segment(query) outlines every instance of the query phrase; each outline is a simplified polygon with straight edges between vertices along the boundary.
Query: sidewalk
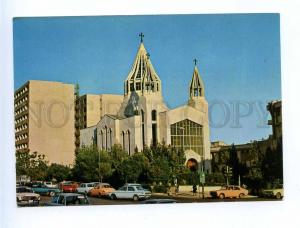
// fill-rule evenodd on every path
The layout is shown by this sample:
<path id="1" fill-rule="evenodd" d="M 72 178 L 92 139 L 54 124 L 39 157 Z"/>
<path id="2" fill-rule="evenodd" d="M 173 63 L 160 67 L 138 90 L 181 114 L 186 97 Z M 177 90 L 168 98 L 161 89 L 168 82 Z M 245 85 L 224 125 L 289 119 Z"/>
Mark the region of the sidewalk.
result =
<path id="1" fill-rule="evenodd" d="M 184 198 L 197 199 L 202 198 L 202 193 L 197 192 L 196 195 L 192 195 L 194 194 L 190 191 L 191 192 L 180 192 L 176 194 L 172 193 L 173 194 L 161 193 L 152 193 L 152 196 L 160 196 L 176 198 Z M 204 192 L 204 198 L 208 198 L 210 197 L 209 192 Z"/>

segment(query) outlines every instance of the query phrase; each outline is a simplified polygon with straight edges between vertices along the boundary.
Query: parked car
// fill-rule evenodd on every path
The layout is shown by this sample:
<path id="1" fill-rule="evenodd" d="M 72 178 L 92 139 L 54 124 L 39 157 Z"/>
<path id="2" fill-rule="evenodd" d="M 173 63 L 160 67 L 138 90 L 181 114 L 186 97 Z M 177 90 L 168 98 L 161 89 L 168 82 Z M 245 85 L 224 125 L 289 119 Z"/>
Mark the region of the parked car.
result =
<path id="1" fill-rule="evenodd" d="M 143 204 L 168 204 L 177 203 L 177 201 L 173 199 L 149 199 L 144 201 L 143 200 Z"/>
<path id="2" fill-rule="evenodd" d="M 136 201 L 140 199 L 147 199 L 151 197 L 151 192 L 142 188 L 140 184 L 127 184 L 121 187 L 117 190 L 110 193 L 109 192 L 109 197 L 112 199 L 132 199 Z"/>
<path id="3" fill-rule="evenodd" d="M 88 195 L 91 196 L 98 197 L 107 196 L 114 191 L 115 191 L 115 189 L 107 183 L 100 183 L 98 184 L 88 192 Z"/>
<path id="4" fill-rule="evenodd" d="M 32 186 L 32 190 L 36 193 L 40 194 L 41 195 L 45 195 L 54 196 L 56 194 L 61 192 L 59 188 L 54 188 L 48 187 L 44 184 L 39 182 L 37 183 L 33 183 Z"/>
<path id="5" fill-rule="evenodd" d="M 75 182 L 69 181 L 64 182 L 60 183 L 60 188 L 62 192 L 67 193 L 75 193 L 77 192 L 78 184 Z"/>
<path id="6" fill-rule="evenodd" d="M 87 194 L 90 190 L 94 188 L 97 183 L 93 182 L 89 183 L 81 183 L 79 187 L 77 187 L 77 192 L 83 194 Z"/>
<path id="7" fill-rule="evenodd" d="M 58 188 L 58 185 L 53 183 L 54 182 L 43 182 L 44 184 L 45 185 L 50 188 Z"/>
<path id="8" fill-rule="evenodd" d="M 40 199 L 40 195 L 36 193 L 34 193 L 32 189 L 28 187 L 24 186 L 20 186 L 16 188 L 16 195 L 17 205 L 20 206 L 35 206 L 39 205 Z"/>
<path id="9" fill-rule="evenodd" d="M 242 198 L 248 195 L 248 190 L 242 187 L 233 185 L 228 185 L 230 186 L 224 186 L 220 189 L 215 191 L 210 191 L 210 193 L 211 197 L 216 198 L 224 199 L 225 198 Z"/>
<path id="10" fill-rule="evenodd" d="M 45 206 L 67 206 L 84 205 L 88 205 L 90 204 L 88 199 L 86 195 L 84 195 L 76 193 L 60 193 L 53 197 L 51 201 L 47 203 L 45 203 Z"/>
<path id="11" fill-rule="evenodd" d="M 285 196 L 284 195 L 283 185 L 279 185 L 274 188 L 270 189 L 266 189 L 262 191 L 262 196 L 265 197 L 280 199 L 281 199 Z"/>

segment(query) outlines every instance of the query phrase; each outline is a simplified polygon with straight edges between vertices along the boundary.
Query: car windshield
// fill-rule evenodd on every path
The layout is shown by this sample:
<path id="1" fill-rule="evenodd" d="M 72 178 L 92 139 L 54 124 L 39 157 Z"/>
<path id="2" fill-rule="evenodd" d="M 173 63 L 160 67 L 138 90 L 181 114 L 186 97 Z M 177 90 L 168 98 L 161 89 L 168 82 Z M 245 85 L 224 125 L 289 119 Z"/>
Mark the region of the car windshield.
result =
<path id="1" fill-rule="evenodd" d="M 34 191 L 32 189 L 28 188 L 17 188 L 17 192 L 19 193 L 23 193 L 27 192 L 31 193 Z"/>
<path id="2" fill-rule="evenodd" d="M 140 186 L 135 186 L 137 190 L 141 190 L 139 191 L 145 190 Z"/>

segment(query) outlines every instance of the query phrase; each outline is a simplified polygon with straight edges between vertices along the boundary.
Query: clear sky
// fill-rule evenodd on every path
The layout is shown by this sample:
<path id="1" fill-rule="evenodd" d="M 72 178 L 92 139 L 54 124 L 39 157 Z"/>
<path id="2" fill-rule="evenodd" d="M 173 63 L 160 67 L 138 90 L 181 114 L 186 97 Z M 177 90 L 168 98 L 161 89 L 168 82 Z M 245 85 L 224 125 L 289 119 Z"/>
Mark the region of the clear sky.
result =
<path id="1" fill-rule="evenodd" d="M 245 143 L 251 140 L 266 138 L 271 134 L 271 127 L 265 124 L 268 118 L 265 106 L 269 100 L 281 99 L 280 54 L 280 20 L 278 14 L 221 14 L 215 15 L 126 16 L 82 17 L 18 18 L 14 20 L 14 54 L 15 90 L 29 80 L 46 80 L 80 84 L 80 94 L 93 93 L 93 94 L 108 93 L 123 94 L 123 82 L 126 78 L 133 63 L 140 41 L 138 34 L 142 31 L 145 35 L 144 43 L 147 50 L 150 54 L 152 63 L 162 82 L 163 95 L 167 105 L 172 108 L 185 104 L 188 98 L 188 87 L 192 76 L 193 66 L 193 59 L 197 58 L 199 71 L 205 84 L 206 96 L 210 106 L 211 140 L 222 140 L 228 143 Z"/>

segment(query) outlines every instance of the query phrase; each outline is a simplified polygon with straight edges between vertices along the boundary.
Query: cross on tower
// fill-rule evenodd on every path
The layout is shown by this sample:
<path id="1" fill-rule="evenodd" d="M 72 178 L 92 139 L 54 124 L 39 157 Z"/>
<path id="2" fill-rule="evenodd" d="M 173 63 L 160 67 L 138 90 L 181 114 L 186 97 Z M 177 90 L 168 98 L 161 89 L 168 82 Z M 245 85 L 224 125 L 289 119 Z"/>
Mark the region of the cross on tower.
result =
<path id="1" fill-rule="evenodd" d="M 197 63 L 197 61 L 196 57 L 193 61 L 194 61 L 195 67 Z"/>
<path id="2" fill-rule="evenodd" d="M 140 42 L 143 43 L 144 34 L 142 33 L 139 34 L 140 38 Z"/>

